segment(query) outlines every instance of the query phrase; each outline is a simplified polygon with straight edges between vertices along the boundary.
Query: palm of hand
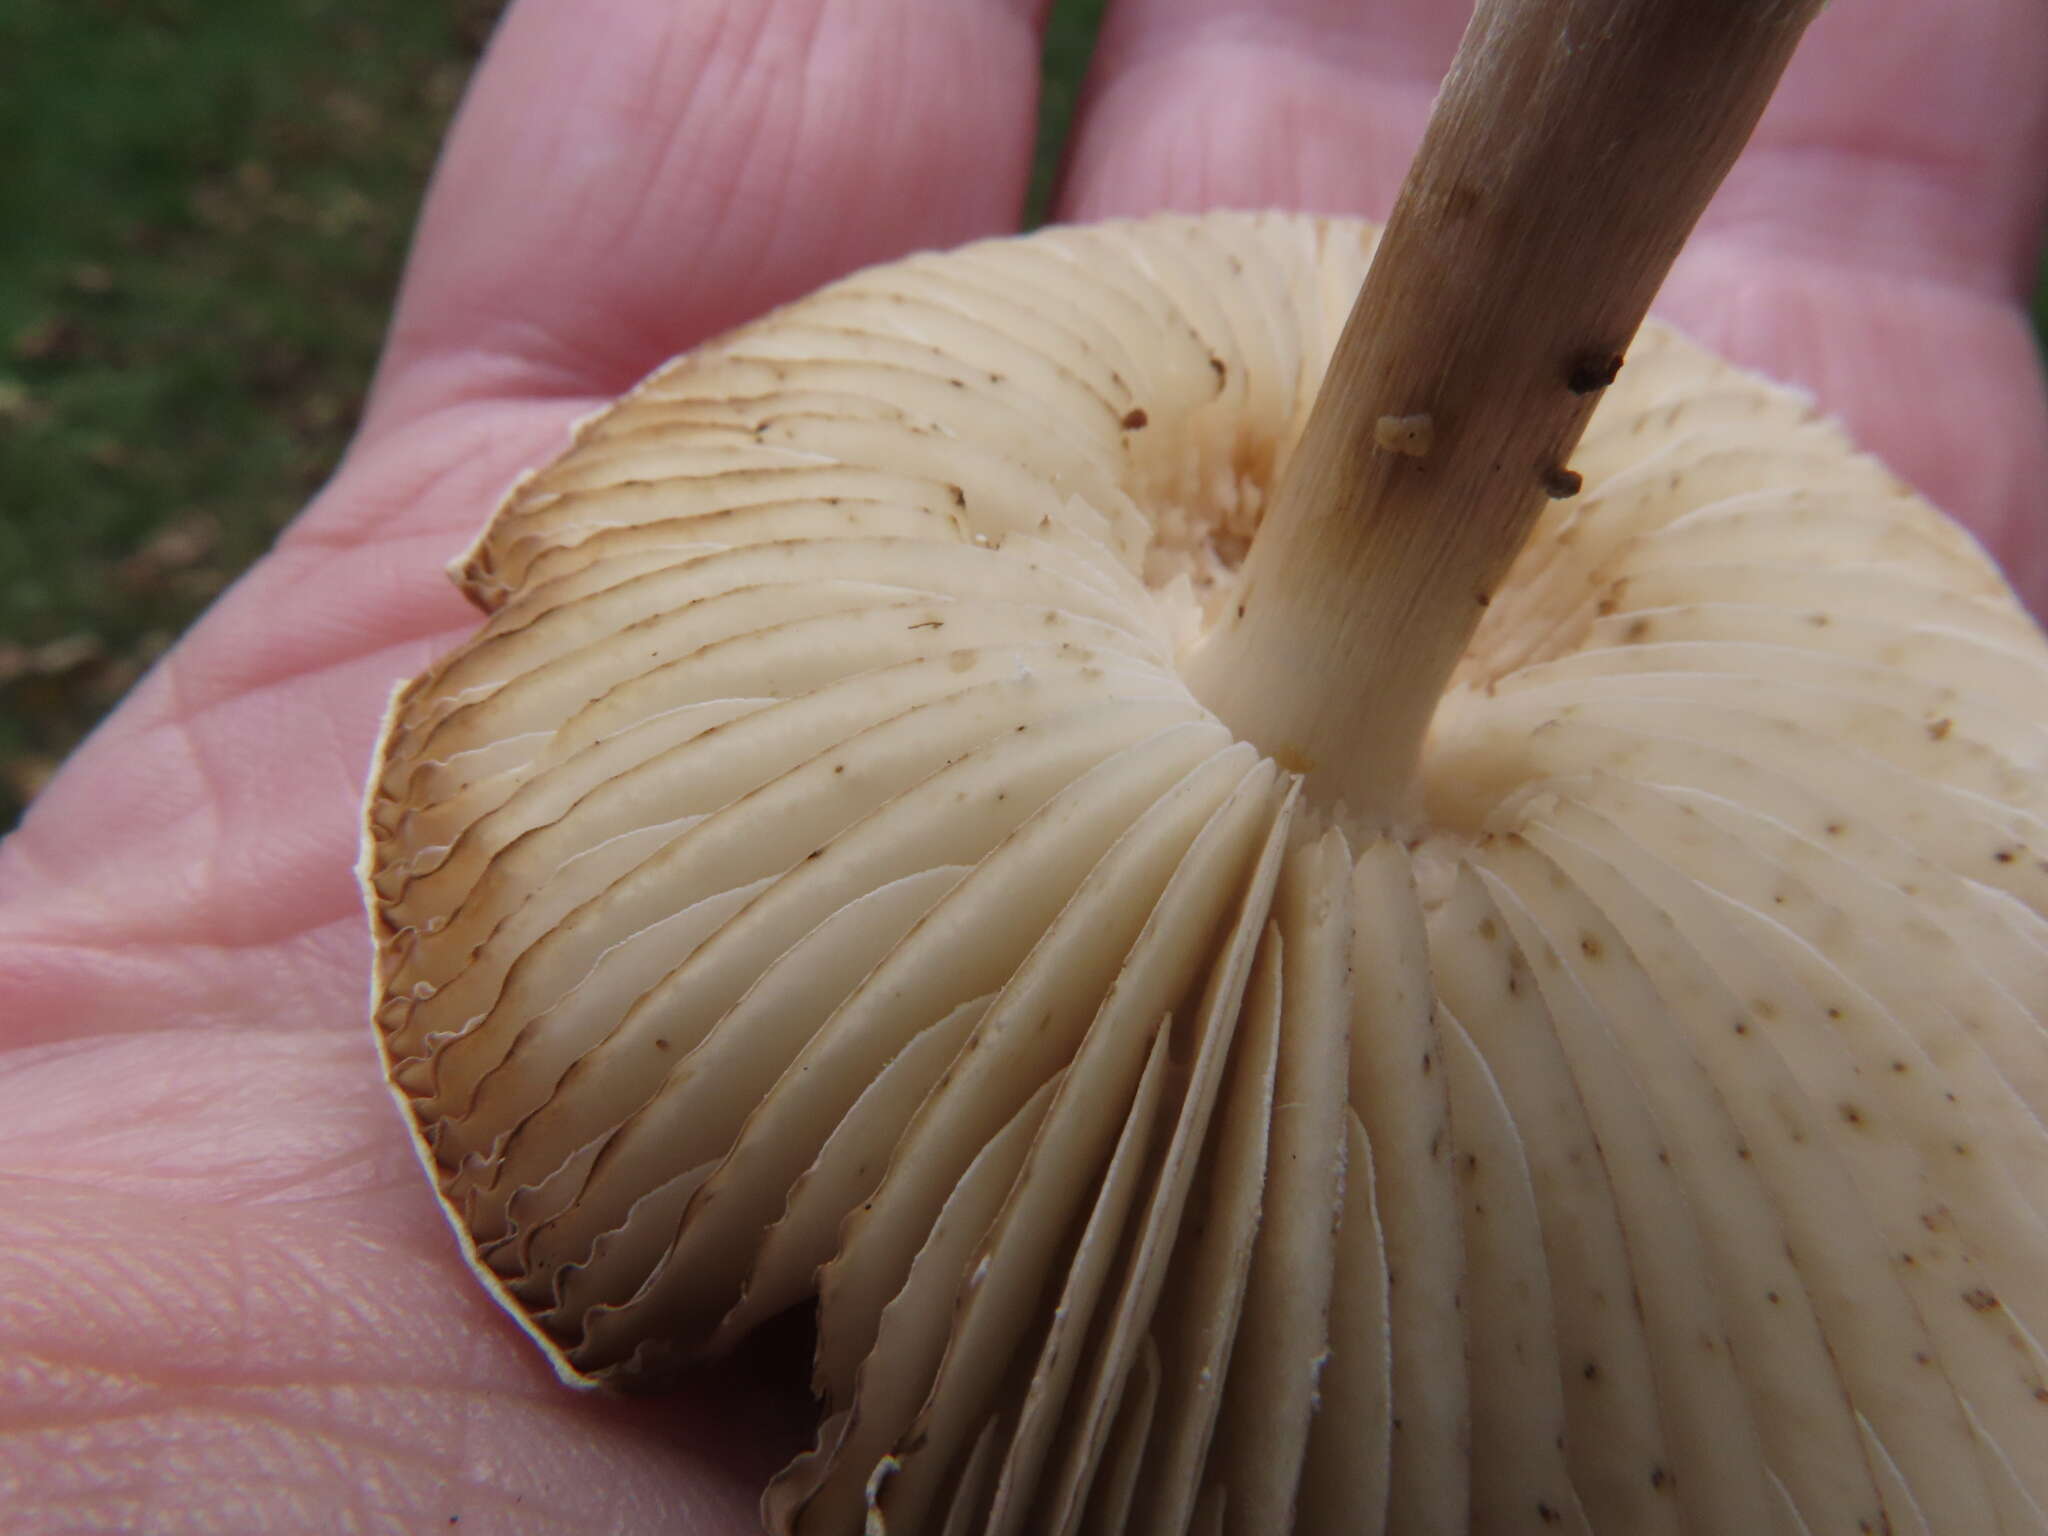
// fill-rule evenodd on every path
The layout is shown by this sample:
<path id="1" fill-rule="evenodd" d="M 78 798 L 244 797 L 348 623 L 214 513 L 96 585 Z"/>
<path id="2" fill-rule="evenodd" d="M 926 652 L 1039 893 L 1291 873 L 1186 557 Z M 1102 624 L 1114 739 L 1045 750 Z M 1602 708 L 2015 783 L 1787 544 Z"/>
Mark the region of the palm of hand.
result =
<path id="1" fill-rule="evenodd" d="M 568 423 L 673 350 L 863 261 L 1002 229 L 1014 214 L 1030 152 L 1034 31 L 1016 3 L 866 7 L 622 7 L 599 28 L 564 0 L 527 0 L 495 48 L 437 184 L 369 420 L 343 471 L 263 566 L 229 596 L 58 780 L 0 861 L 0 1165 L 12 1239 L 0 1259 L 0 1356 L 8 1385 L 0 1470 L 22 1528 L 408 1529 L 745 1531 L 760 1478 L 790 1450 L 790 1418 L 736 1374 L 674 1405 L 624 1404 L 565 1393 L 464 1273 L 381 1087 L 363 1015 L 368 954 L 350 867 L 363 768 L 387 690 L 471 621 L 438 573 L 511 476 L 554 452 Z M 1864 0 L 1819 22 L 1771 117 L 1667 289 L 1666 312 L 1742 360 L 1805 383 L 1865 441 L 1991 541 L 2036 604 L 2048 596 L 2037 487 L 2048 473 L 2048 404 L 2016 295 L 2048 158 L 2048 16 L 2024 0 L 1968 0 L 1929 34 L 1911 6 Z M 1171 205 L 1276 203 L 1385 210 L 1455 33 L 1452 20 L 1311 21 L 1312 7 L 1126 0 L 1111 25 L 1062 212 L 1085 218 Z"/>

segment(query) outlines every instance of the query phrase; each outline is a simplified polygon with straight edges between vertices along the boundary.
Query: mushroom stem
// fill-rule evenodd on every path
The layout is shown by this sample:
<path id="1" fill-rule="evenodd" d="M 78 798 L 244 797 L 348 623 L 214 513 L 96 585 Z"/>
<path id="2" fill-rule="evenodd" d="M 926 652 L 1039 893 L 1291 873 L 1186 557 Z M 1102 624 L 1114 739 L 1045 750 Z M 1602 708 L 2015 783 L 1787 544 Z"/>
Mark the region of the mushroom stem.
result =
<path id="1" fill-rule="evenodd" d="M 1566 461 L 1683 242 L 1747 138 L 1819 0 L 1480 0 L 1334 355 L 1323 388 L 1246 562 L 1235 611 L 1190 660 L 1194 690 L 1228 725 L 1309 778 L 1312 793 L 1382 827 L 1409 815 L 1421 743 L 1453 669 L 1545 501 L 1578 489 Z"/>

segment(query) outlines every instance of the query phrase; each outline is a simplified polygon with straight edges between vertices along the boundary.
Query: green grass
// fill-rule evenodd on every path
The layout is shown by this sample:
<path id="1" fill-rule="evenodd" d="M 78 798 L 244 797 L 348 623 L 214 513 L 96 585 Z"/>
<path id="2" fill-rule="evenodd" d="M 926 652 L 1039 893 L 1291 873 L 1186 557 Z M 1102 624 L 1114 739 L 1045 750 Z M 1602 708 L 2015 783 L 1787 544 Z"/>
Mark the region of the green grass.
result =
<path id="1" fill-rule="evenodd" d="M 1080 95 L 1083 79 L 1107 0 L 1057 0 L 1048 22 L 1043 61 L 1043 80 L 1033 176 L 1025 213 L 1025 227 L 1035 227 L 1047 218 L 1055 191 L 1062 152 Z"/>
<path id="2" fill-rule="evenodd" d="M 0 0 L 0 239 L 0 829 L 5 829 L 59 760 L 222 586 L 240 572 L 333 468 L 351 430 L 383 330 L 410 226 L 439 137 L 501 0 Z M 1104 0 L 1058 0 L 1046 46 L 1047 78 L 1028 220 L 1043 218 Z M 2048 267 L 2035 308 L 2048 335 Z"/>
<path id="3" fill-rule="evenodd" d="M 2048 249 L 2044 249 L 2042 265 L 2033 303 L 2033 312 L 2036 335 L 2042 346 L 2044 355 L 2048 355 Z M 2048 241 L 2044 241 L 2044 246 L 2048 246 Z"/>

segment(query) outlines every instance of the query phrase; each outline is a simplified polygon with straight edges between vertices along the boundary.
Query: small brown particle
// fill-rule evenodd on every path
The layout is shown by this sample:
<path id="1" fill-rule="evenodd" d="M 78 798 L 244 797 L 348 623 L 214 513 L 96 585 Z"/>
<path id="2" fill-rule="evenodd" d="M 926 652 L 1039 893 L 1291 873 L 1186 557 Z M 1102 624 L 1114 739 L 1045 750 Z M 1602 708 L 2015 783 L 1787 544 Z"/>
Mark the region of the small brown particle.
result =
<path id="1" fill-rule="evenodd" d="M 1583 489 L 1583 477 L 1576 471 L 1566 468 L 1554 466 L 1545 470 L 1542 481 L 1544 491 L 1549 498 L 1555 500 L 1567 499 L 1577 495 Z"/>
<path id="2" fill-rule="evenodd" d="M 1568 386 L 1574 394 L 1584 395 L 1604 388 L 1613 382 L 1623 364 L 1624 358 L 1622 352 L 1604 349 L 1584 353 L 1573 361 L 1567 375 Z"/>
<path id="3" fill-rule="evenodd" d="M 1124 414 L 1121 420 L 1121 427 L 1128 432 L 1141 429 L 1148 425 L 1149 418 L 1147 412 L 1142 407 L 1135 407 Z"/>
<path id="4" fill-rule="evenodd" d="M 1941 717 L 1929 723 L 1927 727 L 1927 733 L 1930 739 L 1937 741 L 1945 740 L 1953 728 L 1953 721 L 1948 717 Z"/>
<path id="5" fill-rule="evenodd" d="M 1983 1312 L 1995 1309 L 2000 1304 L 1996 1295 L 1986 1288 L 1978 1287 L 1963 1293 L 1964 1302 L 1974 1311 Z"/>
<path id="6" fill-rule="evenodd" d="M 1591 934 L 1582 934 L 1579 946 L 1583 954 L 1590 959 L 1597 959 L 1601 957 L 1603 950 L 1598 938 Z"/>
<path id="7" fill-rule="evenodd" d="M 1426 412 L 1401 415 L 1382 415 L 1375 421 L 1374 438 L 1376 446 L 1383 450 L 1415 458 L 1427 457 L 1434 443 L 1434 425 L 1432 417 Z"/>

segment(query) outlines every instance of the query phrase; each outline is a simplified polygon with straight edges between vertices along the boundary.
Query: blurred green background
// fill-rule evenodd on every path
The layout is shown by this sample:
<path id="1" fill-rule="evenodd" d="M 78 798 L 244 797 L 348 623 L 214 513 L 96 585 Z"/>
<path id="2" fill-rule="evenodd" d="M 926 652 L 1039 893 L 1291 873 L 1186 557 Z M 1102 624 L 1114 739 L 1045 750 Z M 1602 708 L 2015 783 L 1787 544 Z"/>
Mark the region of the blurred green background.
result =
<path id="1" fill-rule="evenodd" d="M 0 0 L 0 371 L 0 830 L 5 830 L 70 748 L 217 593 L 261 550 L 336 464 L 359 409 L 435 145 L 504 0 Z M 1057 0 L 1050 33 L 1033 216 L 1041 211 L 1104 0 Z M 2044 266 L 2036 319 L 2048 328 L 2048 266 Z"/>

